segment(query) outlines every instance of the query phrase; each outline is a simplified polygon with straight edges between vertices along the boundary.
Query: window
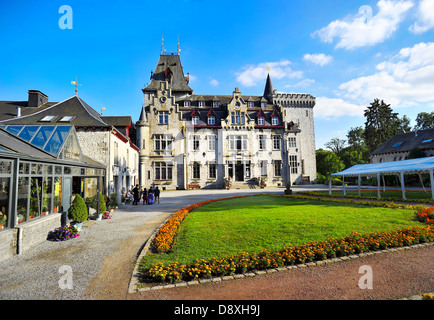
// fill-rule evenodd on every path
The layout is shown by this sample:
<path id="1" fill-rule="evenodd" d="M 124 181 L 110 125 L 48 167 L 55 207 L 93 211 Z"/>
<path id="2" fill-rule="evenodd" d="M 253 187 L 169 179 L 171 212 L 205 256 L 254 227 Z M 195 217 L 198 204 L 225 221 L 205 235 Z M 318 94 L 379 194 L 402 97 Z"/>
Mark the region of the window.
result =
<path id="1" fill-rule="evenodd" d="M 193 138 L 193 149 L 194 151 L 198 151 L 199 150 L 200 140 L 200 136 L 196 135 L 194 135 Z"/>
<path id="2" fill-rule="evenodd" d="M 62 117 L 59 121 L 60 122 L 70 122 L 76 117 L 74 116 L 66 116 Z"/>
<path id="3" fill-rule="evenodd" d="M 232 124 L 244 124 L 245 122 L 245 114 L 244 112 L 236 111 L 237 112 L 232 112 L 231 115 Z"/>
<path id="4" fill-rule="evenodd" d="M 215 125 L 215 117 L 213 116 L 209 116 L 208 119 L 208 125 Z"/>
<path id="5" fill-rule="evenodd" d="M 264 117 L 258 117 L 258 125 L 264 125 L 265 121 Z"/>
<path id="6" fill-rule="evenodd" d="M 119 164 L 118 147 L 118 142 L 114 142 L 114 164 L 117 165 Z"/>
<path id="7" fill-rule="evenodd" d="M 214 102 L 213 103 L 213 107 L 215 108 L 219 108 L 219 103 L 220 102 L 216 101 Z"/>
<path id="8" fill-rule="evenodd" d="M 190 101 L 184 101 L 184 107 L 190 107 Z"/>
<path id="9" fill-rule="evenodd" d="M 290 166 L 291 172 L 292 174 L 296 174 L 298 173 L 298 169 L 297 156 L 295 155 L 290 155 Z"/>
<path id="10" fill-rule="evenodd" d="M 208 150 L 211 151 L 215 151 L 216 149 L 216 137 L 213 135 L 209 135 L 208 137 L 207 135 L 208 145 Z"/>
<path id="11" fill-rule="evenodd" d="M 273 150 L 280 150 L 280 144 L 281 140 L 279 135 L 273 135 Z"/>
<path id="12" fill-rule="evenodd" d="M 266 139 L 265 135 L 259 135 L 259 150 L 265 150 L 266 148 Z"/>
<path id="13" fill-rule="evenodd" d="M 243 150 L 247 150 L 247 136 L 229 136 L 229 149 L 231 150 L 235 150 L 239 151 Z"/>
<path id="14" fill-rule="evenodd" d="M 193 167 L 193 179 L 200 179 L 200 164 L 198 162 L 194 162 Z"/>
<path id="15" fill-rule="evenodd" d="M 155 180 L 172 180 L 172 165 L 165 162 L 156 162 L 155 165 Z"/>
<path id="16" fill-rule="evenodd" d="M 249 108 L 253 108 L 254 107 L 254 103 L 252 102 L 248 102 L 248 106 Z"/>
<path id="17" fill-rule="evenodd" d="M 198 107 L 199 105 L 200 108 L 204 108 L 205 106 L 205 102 L 203 101 L 199 101 Z"/>
<path id="18" fill-rule="evenodd" d="M 266 102 L 262 102 L 261 104 L 261 108 L 266 108 L 267 104 Z"/>
<path id="19" fill-rule="evenodd" d="M 397 142 L 399 143 L 395 143 L 393 146 L 394 148 L 397 147 L 401 146 L 403 143 L 404 142 Z"/>
<path id="20" fill-rule="evenodd" d="M 261 176 L 266 177 L 267 175 L 267 161 L 265 160 L 263 161 L 261 161 L 260 164 L 261 172 Z"/>
<path id="21" fill-rule="evenodd" d="M 282 162 L 281 160 L 274 160 L 274 176 L 279 177 L 281 176 Z"/>
<path id="22" fill-rule="evenodd" d="M 209 178 L 212 179 L 216 179 L 216 165 L 215 163 L 211 163 L 210 165 L 209 163 Z"/>
<path id="23" fill-rule="evenodd" d="M 199 117 L 198 116 L 194 116 L 193 118 L 192 116 L 192 124 L 195 125 L 199 125 Z"/>
<path id="24" fill-rule="evenodd" d="M 290 148 L 294 148 L 298 147 L 296 145 L 296 138 L 294 137 L 290 137 L 288 140 L 288 147 Z"/>
<path id="25" fill-rule="evenodd" d="M 429 139 L 422 141 L 422 145 L 423 144 L 432 142 L 433 139 Z"/>
<path id="26" fill-rule="evenodd" d="M 171 151 L 172 149 L 172 139 L 170 135 L 155 135 L 154 138 L 154 145 L 155 151 Z"/>
<path id="27" fill-rule="evenodd" d="M 277 117 L 273 117 L 272 120 L 272 125 L 275 126 L 279 124 L 279 119 Z"/>
<path id="28" fill-rule="evenodd" d="M 161 112 L 159 112 L 159 123 L 162 124 L 168 124 L 169 120 L 169 112 L 163 111 Z"/>
<path id="29" fill-rule="evenodd" d="M 46 116 L 45 116 L 38 121 L 45 122 L 50 122 L 56 118 L 56 116 L 48 115 Z"/>

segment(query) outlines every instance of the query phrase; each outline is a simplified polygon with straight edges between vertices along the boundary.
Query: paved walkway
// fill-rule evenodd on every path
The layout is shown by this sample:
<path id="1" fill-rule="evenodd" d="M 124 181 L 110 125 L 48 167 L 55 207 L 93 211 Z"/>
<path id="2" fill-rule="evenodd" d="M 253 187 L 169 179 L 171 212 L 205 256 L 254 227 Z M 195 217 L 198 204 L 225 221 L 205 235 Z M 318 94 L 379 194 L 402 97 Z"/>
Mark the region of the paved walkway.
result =
<path id="1" fill-rule="evenodd" d="M 111 220 L 99 221 L 92 221 L 85 226 L 77 239 L 56 243 L 47 241 L 35 246 L 20 256 L 16 256 L 0 263 L 0 269 L 3 273 L 0 277 L 0 299 L 7 300 L 27 299 L 34 300 L 40 300 L 44 299 L 75 300 L 96 299 L 100 300 L 111 299 L 116 300 L 129 299 L 128 286 L 135 263 L 143 245 L 157 227 L 178 209 L 205 200 L 245 194 L 272 193 L 283 194 L 283 188 L 269 188 L 265 189 L 217 190 L 183 191 L 169 191 L 161 193 L 161 203 L 150 206 L 144 205 L 124 205 L 115 211 Z M 310 191 L 328 189 L 323 186 L 300 187 L 293 187 L 294 191 Z"/>

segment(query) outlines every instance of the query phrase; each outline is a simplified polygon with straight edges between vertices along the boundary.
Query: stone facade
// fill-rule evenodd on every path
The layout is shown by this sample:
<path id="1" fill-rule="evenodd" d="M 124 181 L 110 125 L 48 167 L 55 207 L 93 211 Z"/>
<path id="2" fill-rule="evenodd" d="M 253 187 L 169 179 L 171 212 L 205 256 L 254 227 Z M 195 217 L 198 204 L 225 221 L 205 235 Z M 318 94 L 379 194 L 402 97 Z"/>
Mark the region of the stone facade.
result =
<path id="1" fill-rule="evenodd" d="M 230 179 L 233 188 L 258 187 L 262 179 L 268 186 L 284 185 L 289 182 L 293 184 L 309 183 L 316 179 L 314 116 L 315 97 L 309 94 L 281 94 L 274 90 L 270 76 L 266 81 L 264 96 L 244 96 L 237 87 L 230 95 L 195 95 L 188 85 L 188 77 L 184 76 L 179 56 L 162 54 L 151 78 L 151 83 L 142 90 L 144 94 L 144 105 L 137 125 L 137 145 L 140 150 L 140 170 L 139 177 L 141 186 L 159 185 L 161 189 L 222 188 L 227 186 Z"/>

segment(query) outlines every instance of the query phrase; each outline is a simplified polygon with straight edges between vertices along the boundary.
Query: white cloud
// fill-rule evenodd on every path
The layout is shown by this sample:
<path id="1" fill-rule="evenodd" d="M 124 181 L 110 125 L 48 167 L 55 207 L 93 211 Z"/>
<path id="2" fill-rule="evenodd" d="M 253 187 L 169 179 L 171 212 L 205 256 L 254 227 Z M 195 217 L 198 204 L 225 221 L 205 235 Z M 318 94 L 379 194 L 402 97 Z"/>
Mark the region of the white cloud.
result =
<path id="1" fill-rule="evenodd" d="M 279 80 L 283 78 L 300 78 L 304 75 L 302 71 L 295 71 L 290 67 L 291 63 L 289 60 L 283 60 L 279 62 L 270 62 L 260 63 L 256 65 L 248 65 L 243 67 L 241 72 L 236 72 L 236 79 L 243 85 L 247 87 L 255 86 L 260 83 L 265 83 L 268 74 L 270 74 L 270 78 Z"/>
<path id="2" fill-rule="evenodd" d="M 429 30 L 434 28 L 434 0 L 422 0 L 419 4 L 417 12 L 417 21 L 408 29 L 412 32 L 416 34 L 421 34 Z"/>
<path id="3" fill-rule="evenodd" d="M 322 97 L 316 97 L 316 104 L 314 109 L 315 117 L 326 119 L 334 118 L 344 116 L 363 116 L 365 107 L 356 105 L 348 102 L 341 99 Z"/>
<path id="4" fill-rule="evenodd" d="M 301 88 L 308 87 L 316 82 L 315 81 L 314 79 L 304 79 L 293 85 L 285 85 L 286 88 L 290 88 L 292 87 L 297 88 Z"/>
<path id="5" fill-rule="evenodd" d="M 211 79 L 210 82 L 211 85 L 214 86 L 218 86 L 219 84 L 219 82 L 215 79 Z"/>
<path id="6" fill-rule="evenodd" d="M 313 63 L 318 65 L 323 66 L 329 63 L 333 60 L 332 56 L 327 55 L 320 53 L 322 54 L 306 54 L 303 56 L 303 60 Z"/>
<path id="7" fill-rule="evenodd" d="M 328 26 L 316 31 L 312 35 L 313 37 L 318 36 L 322 42 L 328 43 L 332 43 L 335 38 L 339 40 L 335 48 L 353 49 L 366 46 L 371 46 L 382 42 L 390 37 L 398 28 L 399 24 L 403 21 L 405 13 L 414 5 L 411 1 L 404 1 L 380 0 L 377 4 L 379 10 L 376 16 L 372 15 L 372 9 L 368 6 L 362 6 L 360 12 L 357 14 L 349 16 L 341 20 L 332 21 Z"/>
<path id="8" fill-rule="evenodd" d="M 381 99 L 397 107 L 406 107 L 415 105 L 421 103 L 434 102 L 434 43 L 424 43 L 422 42 L 411 47 L 402 49 L 397 55 L 388 60 L 376 65 L 377 72 L 368 76 L 356 78 L 340 85 L 339 88 L 343 93 L 346 98 L 354 99 L 361 103 L 371 102 L 376 98 Z"/>

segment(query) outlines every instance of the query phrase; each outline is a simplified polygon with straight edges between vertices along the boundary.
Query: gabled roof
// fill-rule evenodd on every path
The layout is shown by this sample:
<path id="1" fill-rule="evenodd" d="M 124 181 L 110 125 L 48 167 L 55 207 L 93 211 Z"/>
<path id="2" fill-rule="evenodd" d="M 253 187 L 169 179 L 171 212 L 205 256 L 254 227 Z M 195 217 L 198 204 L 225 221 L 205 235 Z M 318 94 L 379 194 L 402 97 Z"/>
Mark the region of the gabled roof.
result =
<path id="1" fill-rule="evenodd" d="M 404 133 L 398 134 L 394 136 L 390 139 L 382 144 L 381 146 L 371 153 L 371 155 L 385 154 L 389 153 L 402 152 L 408 152 L 414 148 L 418 148 L 422 150 L 429 149 L 434 149 L 434 129 L 428 129 L 426 130 L 421 130 L 413 132 Z"/>

